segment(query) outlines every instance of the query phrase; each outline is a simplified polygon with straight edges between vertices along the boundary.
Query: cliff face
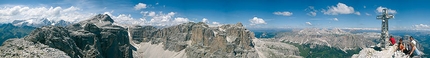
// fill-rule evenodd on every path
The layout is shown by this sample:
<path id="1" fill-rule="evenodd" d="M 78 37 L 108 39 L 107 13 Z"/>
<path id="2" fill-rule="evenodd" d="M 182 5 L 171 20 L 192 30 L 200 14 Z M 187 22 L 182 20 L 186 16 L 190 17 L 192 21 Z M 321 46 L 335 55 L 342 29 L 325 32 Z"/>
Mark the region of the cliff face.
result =
<path id="1" fill-rule="evenodd" d="M 202 22 L 198 23 L 193 23 L 189 22 L 191 23 L 186 23 L 175 26 L 172 26 L 167 28 L 159 29 L 155 31 L 151 31 L 156 29 L 154 28 L 143 29 L 148 31 L 143 31 L 142 34 L 137 34 L 137 35 L 148 36 L 140 39 L 135 37 L 134 42 L 140 43 L 139 42 L 141 41 L 136 41 L 137 40 L 141 40 L 142 43 L 150 43 L 153 45 L 162 45 L 164 50 L 172 51 L 176 52 L 180 52 L 184 51 L 187 57 L 224 57 L 222 58 L 229 57 L 229 58 L 236 57 L 258 57 L 257 53 L 255 53 L 254 48 L 254 44 L 251 39 L 255 39 L 253 33 L 243 27 L 241 23 L 230 25 L 225 25 L 217 27 L 210 27 Z M 136 52 L 141 52 L 145 55 L 144 50 L 139 50 Z M 135 36 L 137 32 L 133 32 L 132 36 Z M 144 34 L 149 34 L 148 33 L 153 35 L 146 35 Z"/>
<path id="2" fill-rule="evenodd" d="M 132 57 L 131 50 L 132 47 L 128 39 L 128 34 L 125 28 L 119 26 L 113 25 L 112 24 L 114 21 L 107 15 L 103 15 L 99 14 L 94 17 L 84 21 L 82 21 L 78 23 L 70 25 L 66 27 L 62 27 L 46 26 L 35 29 L 37 30 L 32 31 L 30 35 L 29 35 L 23 38 L 27 41 L 24 42 L 27 42 L 38 43 L 49 46 L 49 47 L 58 49 L 65 52 L 67 55 L 73 58 L 124 58 L 128 58 Z M 7 47 L 7 44 L 12 42 L 5 43 Z M 24 48 L 25 51 L 28 48 Z"/>
<path id="3" fill-rule="evenodd" d="M 37 54 L 31 56 L 45 56 L 50 57 L 50 55 L 56 55 L 51 57 L 59 57 L 84 58 L 129 58 L 133 57 L 156 58 L 158 57 L 163 58 L 170 58 L 174 57 L 179 58 L 196 57 L 210 58 L 208 57 L 225 58 L 241 57 L 248 58 L 255 58 L 259 57 L 254 47 L 255 43 L 253 41 L 255 38 L 253 33 L 245 28 L 241 23 L 220 26 L 218 27 L 210 27 L 203 22 L 197 23 L 185 23 L 178 25 L 160 29 L 150 26 L 138 26 L 126 28 L 111 24 L 115 21 L 107 15 L 101 15 L 101 14 L 84 21 L 64 27 L 46 26 L 38 28 L 22 39 L 9 39 L 0 49 L 2 51 L 10 51 L 8 52 L 1 52 L 2 57 L 15 57 L 15 55 L 10 56 L 6 54 L 27 55 L 25 54 L 11 52 L 20 51 L 15 49 L 32 50 L 46 52 L 49 54 L 48 56 L 45 54 L 38 54 L 35 52 L 29 52 Z M 45 49 L 58 51 L 57 54 L 51 54 Z M 13 46 L 17 48 L 3 48 L 5 47 Z M 26 43 L 13 44 L 17 42 L 24 42 Z M 31 47 L 35 45 L 37 46 L 41 45 L 41 47 Z M 135 48 L 134 52 L 131 51 Z M 39 48 L 41 49 L 34 49 Z"/>

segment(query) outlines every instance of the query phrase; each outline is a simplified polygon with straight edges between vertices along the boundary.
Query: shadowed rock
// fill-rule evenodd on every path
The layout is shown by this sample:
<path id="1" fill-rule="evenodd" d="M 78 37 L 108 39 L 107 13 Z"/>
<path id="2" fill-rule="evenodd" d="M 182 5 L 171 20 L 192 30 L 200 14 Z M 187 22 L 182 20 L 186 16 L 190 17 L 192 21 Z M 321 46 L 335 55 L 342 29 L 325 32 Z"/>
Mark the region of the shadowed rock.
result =
<path id="1" fill-rule="evenodd" d="M 51 26 L 46 26 L 35 29 L 37 30 L 32 31 L 30 35 L 26 36 L 24 39 L 30 42 L 36 43 L 40 43 L 48 46 L 54 48 L 58 49 L 62 51 L 66 52 L 66 54 L 73 58 L 131 58 L 132 56 L 131 52 L 132 52 L 130 48 L 132 47 L 128 39 L 128 34 L 125 28 L 119 26 L 113 25 L 112 26 L 113 21 L 108 15 L 104 15 L 100 14 L 94 17 L 84 21 L 82 21 L 78 23 L 70 25 L 64 28 L 63 27 Z"/>

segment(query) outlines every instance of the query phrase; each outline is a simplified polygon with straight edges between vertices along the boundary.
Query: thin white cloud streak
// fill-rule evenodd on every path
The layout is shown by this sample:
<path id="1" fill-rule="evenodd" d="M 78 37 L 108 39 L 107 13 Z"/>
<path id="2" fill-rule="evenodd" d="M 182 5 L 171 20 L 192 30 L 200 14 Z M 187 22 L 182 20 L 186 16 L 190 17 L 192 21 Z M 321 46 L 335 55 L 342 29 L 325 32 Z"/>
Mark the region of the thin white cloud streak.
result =
<path id="1" fill-rule="evenodd" d="M 282 12 L 281 12 L 277 11 L 279 12 L 275 12 L 272 14 L 285 16 L 290 16 L 294 14 L 291 12 L 286 11 Z"/>
<path id="2" fill-rule="evenodd" d="M 312 23 L 310 22 L 305 22 L 307 25 L 312 26 Z"/>

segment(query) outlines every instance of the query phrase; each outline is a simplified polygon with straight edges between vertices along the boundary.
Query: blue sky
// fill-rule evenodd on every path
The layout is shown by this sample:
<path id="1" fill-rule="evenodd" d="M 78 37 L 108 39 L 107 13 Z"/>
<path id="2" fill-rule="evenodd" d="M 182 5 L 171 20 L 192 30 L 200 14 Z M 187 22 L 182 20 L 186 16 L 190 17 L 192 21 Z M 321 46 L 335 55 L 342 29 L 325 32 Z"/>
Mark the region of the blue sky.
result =
<path id="1" fill-rule="evenodd" d="M 11 10 L 15 6 L 22 6 L 21 8 L 29 7 L 31 9 L 41 7 L 46 7 L 50 12 L 49 7 L 61 7 L 63 11 L 59 11 L 61 17 L 53 17 L 58 15 L 46 16 L 43 17 L 51 17 L 58 19 L 65 19 L 63 17 L 71 16 L 71 14 L 67 15 L 60 13 L 70 13 L 79 12 L 79 14 L 73 14 L 73 15 L 81 15 L 83 16 L 73 16 L 86 18 L 90 15 L 101 13 L 109 14 L 117 19 L 117 21 L 132 22 L 139 25 L 139 22 L 145 22 L 140 25 L 156 25 L 165 24 L 176 25 L 171 23 L 179 23 L 191 21 L 198 22 L 202 21 L 203 18 L 207 19 L 207 23 L 212 25 L 227 24 L 234 24 L 241 21 L 247 28 L 307 28 L 311 27 L 322 28 L 380 28 L 381 21 L 376 19 L 376 15 L 379 15 L 378 8 L 389 8 L 395 15 L 395 19 L 390 20 L 389 26 L 393 29 L 430 29 L 429 25 L 430 22 L 428 14 L 430 14 L 430 5 L 428 0 L 415 0 L 411 1 L 401 0 L 380 0 L 376 1 L 372 0 L 299 0 L 301 1 L 293 0 L 203 0 L 205 1 L 199 0 L 0 0 L 0 6 L 5 6 L 0 10 L 0 14 L 3 11 L 2 17 L 0 21 L 4 21 L 8 19 L 13 19 L 18 18 L 10 15 L 7 11 Z M 69 9 L 72 6 L 79 9 L 74 11 L 66 12 L 65 9 Z M 29 17 L 35 17 L 33 16 L 25 16 L 29 14 L 18 13 L 20 16 Z M 140 3 L 145 5 L 137 9 L 135 8 Z M 155 13 L 155 15 L 150 15 L 151 11 Z M 69 19 L 69 21 L 73 21 L 75 19 Z M 317 15 L 311 15 L 312 12 Z M 26 19 L 20 17 L 17 19 Z M 281 13 L 274 14 L 279 11 Z M 78 18 L 75 20 L 82 19 L 83 18 Z M 140 21 L 133 21 L 138 20 Z M 175 22 L 168 22 L 173 21 Z"/>

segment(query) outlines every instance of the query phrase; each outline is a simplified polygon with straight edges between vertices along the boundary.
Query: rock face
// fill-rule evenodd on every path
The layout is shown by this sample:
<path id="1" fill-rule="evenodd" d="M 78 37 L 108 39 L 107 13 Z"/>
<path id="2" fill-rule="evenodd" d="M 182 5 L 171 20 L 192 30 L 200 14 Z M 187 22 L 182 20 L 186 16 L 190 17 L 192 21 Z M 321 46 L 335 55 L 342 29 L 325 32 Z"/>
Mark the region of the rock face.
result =
<path id="1" fill-rule="evenodd" d="M 311 28 L 301 30 L 297 31 L 282 33 L 281 33 L 275 36 L 279 41 L 283 41 L 284 40 L 289 42 L 305 44 L 324 45 L 328 46 L 333 47 L 339 48 L 343 50 L 348 50 L 353 49 L 370 47 L 371 45 L 375 45 L 376 43 L 375 41 L 379 39 L 380 35 L 377 33 L 360 33 L 354 34 L 347 32 L 344 31 L 340 29 L 330 29 L 332 30 L 327 29 Z"/>
<path id="2" fill-rule="evenodd" d="M 161 29 L 157 29 L 157 30 L 153 27 L 149 27 L 145 29 L 147 31 L 143 31 L 142 34 L 137 34 L 139 35 L 146 36 L 148 37 L 141 38 L 142 43 L 150 43 L 154 45 L 162 45 L 164 50 L 171 51 L 179 52 L 185 50 L 186 56 L 189 57 L 196 57 L 196 58 L 200 57 L 207 58 L 211 57 L 220 58 L 228 58 L 239 57 L 254 58 L 258 57 L 257 53 L 255 52 L 254 45 L 252 39 L 255 39 L 254 34 L 248 30 L 243 27 L 241 23 L 236 24 L 232 25 L 225 25 L 217 27 L 210 27 L 204 23 L 203 22 L 195 23 L 189 22 L 191 23 L 186 23 Z M 139 49 L 138 50 L 137 52 L 146 52 Z M 149 34 L 148 33 L 153 35 L 146 35 L 144 34 Z M 139 41 L 135 40 L 135 42 L 141 42 Z M 140 54 L 144 54 L 146 53 L 142 53 Z M 138 32 L 141 33 L 141 31 Z M 136 32 L 133 33 L 136 34 Z"/>
<path id="3" fill-rule="evenodd" d="M 147 42 L 149 41 L 148 38 L 152 37 L 156 30 L 157 31 L 158 29 L 152 26 L 143 26 L 145 27 L 139 26 L 136 26 L 128 28 L 129 34 L 133 36 L 131 36 L 133 42 L 134 40 L 134 43 L 141 43 L 142 41 Z"/>
<path id="4" fill-rule="evenodd" d="M 253 39 L 253 40 L 255 43 L 255 48 L 258 54 L 259 54 L 259 58 L 267 58 L 265 57 L 270 58 L 304 58 L 301 56 L 299 56 L 300 53 L 298 48 L 293 45 L 288 44 L 277 41 L 275 41 L 272 39 Z"/>
<path id="5" fill-rule="evenodd" d="M 76 24 L 74 24 L 67 26 L 70 32 L 70 37 L 76 42 L 76 46 L 80 49 L 81 49 L 84 57 L 91 57 L 89 58 L 96 57 L 109 57 L 117 58 L 132 57 L 131 51 L 131 47 L 130 43 L 128 39 L 128 34 L 125 28 L 115 25 L 111 25 L 114 21 L 107 15 L 102 15 L 100 14 L 88 20 L 82 21 Z"/>
<path id="6" fill-rule="evenodd" d="M 66 53 L 58 49 L 49 47 L 49 46 L 39 43 L 35 43 L 21 39 L 10 39 L 6 41 L 5 41 L 3 45 L 1 46 L 0 47 L 0 57 L 3 58 L 70 58 Z"/>
<path id="7" fill-rule="evenodd" d="M 129 58 L 133 57 L 131 51 L 133 47 L 130 45 L 128 34 L 126 29 L 122 27 L 111 24 L 114 22 L 108 15 L 103 15 L 99 14 L 94 17 L 84 21 L 78 22 L 80 23 L 70 25 L 66 27 L 62 27 L 46 26 L 38 28 L 35 30 L 29 35 L 23 38 L 29 42 L 34 43 L 40 43 L 47 46 L 66 52 L 66 54 L 73 58 Z M 32 49 L 30 48 L 24 48 L 24 50 L 27 49 Z"/>
<path id="8" fill-rule="evenodd" d="M 388 46 L 386 50 L 378 51 L 372 48 L 366 48 L 362 50 L 361 50 L 359 54 L 355 54 L 350 58 L 407 58 L 411 57 L 407 55 L 402 52 L 398 51 L 394 51 L 396 50 L 396 46 Z"/>

